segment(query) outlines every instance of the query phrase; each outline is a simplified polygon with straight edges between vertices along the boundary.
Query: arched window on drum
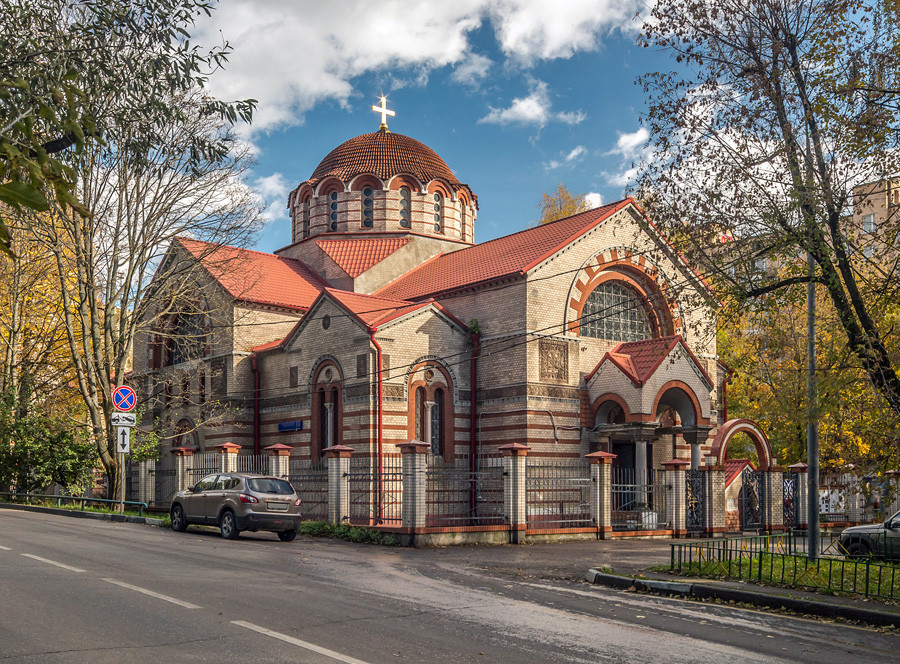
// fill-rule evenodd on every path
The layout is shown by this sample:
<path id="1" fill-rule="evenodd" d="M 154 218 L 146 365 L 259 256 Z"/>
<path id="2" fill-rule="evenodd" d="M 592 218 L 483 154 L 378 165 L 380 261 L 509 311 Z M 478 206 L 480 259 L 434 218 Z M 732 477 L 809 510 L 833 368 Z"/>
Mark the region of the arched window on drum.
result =
<path id="1" fill-rule="evenodd" d="M 589 295 L 581 314 L 580 325 L 581 336 L 617 341 L 628 342 L 644 340 L 653 337 L 652 329 L 642 297 L 629 287 L 615 281 L 608 281 L 601 284 Z"/>

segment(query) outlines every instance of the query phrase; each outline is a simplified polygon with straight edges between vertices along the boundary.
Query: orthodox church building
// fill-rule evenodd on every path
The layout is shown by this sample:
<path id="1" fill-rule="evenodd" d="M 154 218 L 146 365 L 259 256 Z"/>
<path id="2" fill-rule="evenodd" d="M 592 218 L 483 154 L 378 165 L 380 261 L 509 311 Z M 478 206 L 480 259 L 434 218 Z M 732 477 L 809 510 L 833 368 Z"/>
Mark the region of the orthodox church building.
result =
<path id="1" fill-rule="evenodd" d="M 275 444 L 289 446 L 293 456 L 315 460 L 334 444 L 351 447 L 355 456 L 375 457 L 396 452 L 396 445 L 414 438 L 428 444 L 433 455 L 464 467 L 508 444 L 527 444 L 530 456 L 575 459 L 597 450 L 615 452 L 617 467 L 634 469 L 637 477 L 675 457 L 701 463 L 723 418 L 725 368 L 717 362 L 714 299 L 703 280 L 674 249 L 633 199 L 625 199 L 535 228 L 522 219 L 520 232 L 482 243 L 474 242 L 479 203 L 474 189 L 460 181 L 435 151 L 413 138 L 389 131 L 384 121 L 378 131 L 352 138 L 332 150 L 288 196 L 293 242 L 271 254 L 180 239 L 173 243 L 161 268 L 193 264 L 196 296 L 191 306 L 164 318 L 153 331 L 135 339 L 133 384 L 143 393 L 145 423 L 160 422 L 171 437 L 171 446 L 207 450 L 229 442 L 255 452 Z"/>

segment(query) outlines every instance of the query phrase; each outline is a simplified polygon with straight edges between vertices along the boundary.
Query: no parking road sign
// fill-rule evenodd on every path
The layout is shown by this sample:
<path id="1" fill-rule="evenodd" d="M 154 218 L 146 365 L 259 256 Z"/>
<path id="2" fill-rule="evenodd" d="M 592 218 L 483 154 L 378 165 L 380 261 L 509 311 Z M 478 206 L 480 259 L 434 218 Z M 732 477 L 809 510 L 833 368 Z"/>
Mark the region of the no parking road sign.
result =
<path id="1" fill-rule="evenodd" d="M 132 388 L 125 386 L 120 386 L 113 391 L 112 396 L 113 404 L 117 410 L 121 411 L 128 412 L 134 409 L 136 405 L 136 394 Z"/>

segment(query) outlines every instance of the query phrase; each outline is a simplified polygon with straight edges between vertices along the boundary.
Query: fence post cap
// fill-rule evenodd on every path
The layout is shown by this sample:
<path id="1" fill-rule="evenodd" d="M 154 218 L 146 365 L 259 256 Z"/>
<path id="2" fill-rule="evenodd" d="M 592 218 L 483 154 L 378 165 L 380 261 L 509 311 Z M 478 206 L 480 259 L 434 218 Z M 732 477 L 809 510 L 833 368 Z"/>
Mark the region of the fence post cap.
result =
<path id="1" fill-rule="evenodd" d="M 293 449 L 291 446 L 280 443 L 275 444 L 271 445 L 264 448 L 270 456 L 289 456 Z"/>
<path id="2" fill-rule="evenodd" d="M 585 455 L 585 458 L 589 460 L 592 463 L 610 464 L 618 455 L 603 451 L 597 451 Z"/>
<path id="3" fill-rule="evenodd" d="M 241 445 L 230 442 L 226 442 L 217 445 L 211 446 L 211 449 L 216 449 L 224 453 L 235 453 L 241 449 Z"/>
<path id="4" fill-rule="evenodd" d="M 178 456 L 191 456 L 195 453 L 196 449 L 189 447 L 177 447 L 170 450 L 173 455 Z"/>
<path id="5" fill-rule="evenodd" d="M 498 447 L 504 456 L 527 456 L 528 451 L 530 451 L 532 447 L 519 443 L 513 443 Z"/>
<path id="6" fill-rule="evenodd" d="M 808 464 L 802 462 L 798 462 L 787 467 L 791 472 L 802 473 L 808 472 Z"/>
<path id="7" fill-rule="evenodd" d="M 424 454 L 428 452 L 431 447 L 428 443 L 414 439 L 409 440 L 395 445 L 400 449 L 402 454 Z"/>
<path id="8" fill-rule="evenodd" d="M 689 460 L 675 458 L 671 460 L 664 462 L 661 465 L 668 469 L 675 470 L 679 470 L 684 469 L 691 465 Z"/>
<path id="9" fill-rule="evenodd" d="M 350 458 L 354 450 L 350 447 L 342 445 L 334 445 L 323 450 L 328 458 Z"/>

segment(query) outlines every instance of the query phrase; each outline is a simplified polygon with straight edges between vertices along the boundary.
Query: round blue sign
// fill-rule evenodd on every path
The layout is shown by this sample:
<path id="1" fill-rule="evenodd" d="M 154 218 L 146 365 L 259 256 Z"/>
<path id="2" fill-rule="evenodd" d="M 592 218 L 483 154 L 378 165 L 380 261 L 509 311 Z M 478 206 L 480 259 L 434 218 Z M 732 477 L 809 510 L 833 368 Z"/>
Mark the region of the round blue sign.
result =
<path id="1" fill-rule="evenodd" d="M 113 404 L 117 410 L 125 412 L 133 410 L 136 405 L 136 394 L 132 388 L 125 386 L 120 386 L 114 390 L 112 396 Z"/>

